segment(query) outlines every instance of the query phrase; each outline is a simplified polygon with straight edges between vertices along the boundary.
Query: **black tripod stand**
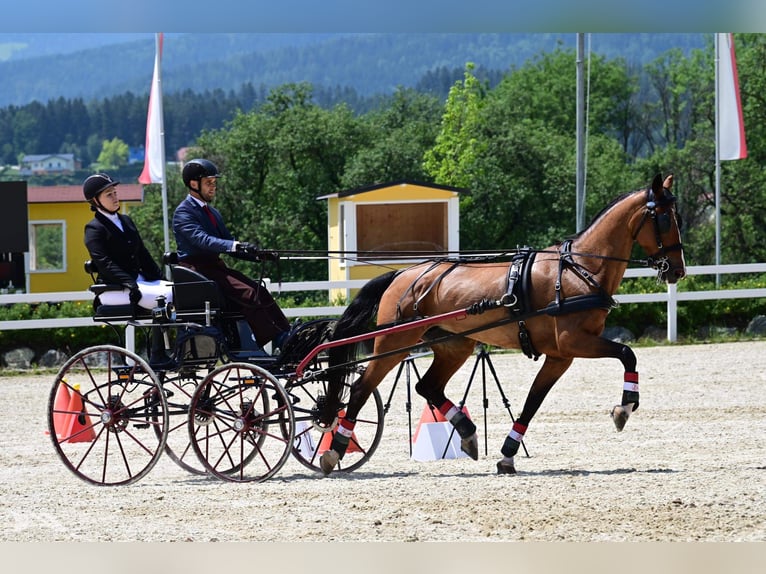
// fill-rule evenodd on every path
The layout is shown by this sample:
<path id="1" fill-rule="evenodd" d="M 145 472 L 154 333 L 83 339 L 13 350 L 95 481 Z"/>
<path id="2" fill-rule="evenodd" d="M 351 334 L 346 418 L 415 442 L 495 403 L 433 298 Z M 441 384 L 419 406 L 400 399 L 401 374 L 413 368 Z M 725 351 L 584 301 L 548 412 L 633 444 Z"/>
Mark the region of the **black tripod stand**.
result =
<path id="1" fill-rule="evenodd" d="M 481 365 L 483 400 L 485 456 L 487 453 L 487 412 L 489 402 L 487 396 L 487 367 L 493 377 L 505 408 L 510 416 L 512 422 L 516 422 L 508 400 L 503 390 L 489 353 L 484 345 L 477 345 L 478 351 L 475 362 L 461 401 L 457 406 L 461 410 L 465 405 L 468 394 L 476 376 L 479 365 Z M 384 414 L 388 413 L 393 395 L 400 379 L 404 375 L 407 395 L 405 405 L 408 416 L 409 434 L 410 440 L 409 448 L 410 456 L 412 456 L 412 421 L 411 410 L 412 406 L 411 383 L 413 372 L 418 382 L 421 378 L 414 361 L 417 358 L 430 355 L 430 351 L 415 355 L 410 355 L 400 363 L 397 373 L 386 403 L 384 405 Z M 452 428 L 441 457 L 445 457 L 455 429 Z M 529 456 L 526 446 L 522 440 L 522 446 L 527 457 Z M 428 407 L 433 411 L 434 407 L 429 403 Z M 434 414 L 434 421 L 438 420 Z"/>
<path id="2" fill-rule="evenodd" d="M 491 359 L 491 356 L 484 344 L 477 345 L 478 350 L 472 371 L 466 386 L 463 397 L 457 406 L 460 410 L 464 407 L 470 389 L 474 381 L 479 365 L 481 365 L 482 385 L 482 403 L 483 407 L 485 455 L 487 455 L 487 411 L 488 407 L 487 388 L 487 370 L 488 368 L 495 382 L 504 406 L 508 413 L 512 422 L 516 422 L 512 413 L 509 402 L 505 394 Z M 530 457 L 526 447 L 522 439 L 521 444 L 527 457 Z M 449 438 L 451 439 L 455 429 L 453 428 Z M 446 448 L 442 456 L 446 454 Z"/>

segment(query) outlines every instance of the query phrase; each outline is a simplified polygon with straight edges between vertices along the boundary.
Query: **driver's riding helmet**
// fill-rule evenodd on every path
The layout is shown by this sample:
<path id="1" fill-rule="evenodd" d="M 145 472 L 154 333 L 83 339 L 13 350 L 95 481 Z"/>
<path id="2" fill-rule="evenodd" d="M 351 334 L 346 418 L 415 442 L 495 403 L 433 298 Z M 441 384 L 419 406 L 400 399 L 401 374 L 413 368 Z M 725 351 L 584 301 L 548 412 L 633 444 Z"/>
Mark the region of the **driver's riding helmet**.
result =
<path id="1" fill-rule="evenodd" d="M 211 177 L 219 178 L 221 175 L 216 165 L 212 162 L 206 159 L 193 159 L 184 165 L 182 172 L 183 181 L 187 188 L 192 189 L 190 183 L 194 181 L 200 182 L 201 179 Z M 200 189 L 199 182 L 198 184 L 198 190 Z"/>
<path id="2" fill-rule="evenodd" d="M 104 173 L 98 173 L 90 176 L 83 182 L 83 193 L 86 200 L 91 201 L 99 195 L 103 191 L 110 187 L 118 185 L 120 182 L 112 179 L 112 177 Z"/>

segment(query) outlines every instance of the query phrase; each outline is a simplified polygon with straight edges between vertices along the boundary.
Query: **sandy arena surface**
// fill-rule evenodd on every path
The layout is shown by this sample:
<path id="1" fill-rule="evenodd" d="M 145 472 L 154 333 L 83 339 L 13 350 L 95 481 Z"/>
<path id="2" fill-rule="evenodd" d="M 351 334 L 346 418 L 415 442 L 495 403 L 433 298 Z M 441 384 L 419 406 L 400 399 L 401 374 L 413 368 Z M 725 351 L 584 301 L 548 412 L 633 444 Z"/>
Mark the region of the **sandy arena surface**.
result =
<path id="1" fill-rule="evenodd" d="M 530 456 L 519 453 L 516 476 L 498 476 L 494 470 L 503 439 L 512 424 L 492 378 L 487 378 L 487 408 L 485 420 L 481 377 L 473 381 L 466 404 L 479 429 L 480 457 L 418 462 L 410 459 L 406 386 L 401 380 L 392 398 L 381 445 L 369 461 L 355 472 L 322 478 L 291 459 L 275 477 L 263 483 L 230 483 L 186 473 L 164 456 L 148 476 L 134 485 L 119 487 L 94 487 L 79 480 L 61 464 L 46 433 L 47 399 L 54 375 L 0 376 L 0 442 L 0 524 L 0 542 L 100 541 L 278 541 L 282 542 L 535 541 L 692 541 L 721 542 L 766 541 L 766 341 L 687 346 L 675 345 L 635 349 L 641 378 L 641 406 L 621 433 L 616 432 L 608 413 L 621 396 L 622 368 L 618 361 L 578 359 L 550 393 L 527 432 L 525 443 Z M 531 381 L 542 362 L 534 362 L 517 353 L 491 355 L 514 416 L 519 413 Z M 462 397 L 473 363 L 471 359 L 453 379 L 447 391 L 456 403 Z M 425 402 L 414 396 L 411 416 L 416 426 Z M 394 379 L 392 375 L 379 387 L 385 401 Z M 427 359 L 418 359 L 422 373 Z"/>

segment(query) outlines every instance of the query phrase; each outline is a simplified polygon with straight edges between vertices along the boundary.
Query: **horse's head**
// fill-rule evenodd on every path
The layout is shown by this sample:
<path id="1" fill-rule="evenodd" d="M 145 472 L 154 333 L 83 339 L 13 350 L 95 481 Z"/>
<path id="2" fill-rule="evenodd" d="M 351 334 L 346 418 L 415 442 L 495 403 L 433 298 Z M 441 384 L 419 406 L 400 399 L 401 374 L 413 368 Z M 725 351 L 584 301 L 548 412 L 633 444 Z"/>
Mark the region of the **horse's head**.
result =
<path id="1" fill-rule="evenodd" d="M 638 242 L 648 255 L 650 265 L 658 271 L 658 281 L 665 281 L 669 283 L 675 283 L 686 275 L 682 241 L 680 231 L 681 219 L 676 210 L 676 199 L 670 190 L 673 180 L 673 175 L 666 176 L 664 182 L 659 174 L 654 177 L 651 188 L 646 190 L 646 201 L 643 213 L 633 233 L 634 240 Z"/>

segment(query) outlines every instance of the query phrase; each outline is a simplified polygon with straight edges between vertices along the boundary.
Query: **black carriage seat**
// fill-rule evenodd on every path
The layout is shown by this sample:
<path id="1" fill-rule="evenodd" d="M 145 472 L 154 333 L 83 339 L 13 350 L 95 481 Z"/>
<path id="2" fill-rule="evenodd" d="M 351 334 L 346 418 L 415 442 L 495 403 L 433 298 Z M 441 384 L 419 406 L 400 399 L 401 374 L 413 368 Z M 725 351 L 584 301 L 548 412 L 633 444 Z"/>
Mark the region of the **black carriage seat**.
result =
<path id="1" fill-rule="evenodd" d="M 235 360 L 261 360 L 272 359 L 258 345 L 250 327 L 241 313 L 237 311 L 227 310 L 225 299 L 216 283 L 197 271 L 178 265 L 178 252 L 165 252 L 163 256 L 163 263 L 170 266 L 171 277 L 174 287 L 174 303 L 178 320 L 203 323 L 207 320 L 206 305 L 210 307 L 210 319 L 220 319 L 222 330 L 226 331 L 228 327 L 237 332 L 224 334 L 236 337 L 236 349 L 229 352 Z"/>
<path id="2" fill-rule="evenodd" d="M 120 291 L 124 289 L 123 285 L 113 284 L 108 284 L 97 281 L 97 276 L 98 272 L 96 264 L 91 259 L 84 262 L 84 269 L 91 277 L 94 283 L 87 289 L 95 295 L 93 303 L 94 315 L 93 320 L 103 322 L 151 319 L 151 311 L 143 308 L 134 308 L 131 304 L 117 305 L 105 305 L 101 304 L 99 295 L 107 291 Z"/>
<path id="3" fill-rule="evenodd" d="M 204 320 L 206 312 L 214 316 L 220 312 L 222 297 L 218 287 L 215 282 L 196 271 L 179 265 L 171 265 L 171 280 L 173 284 L 173 299 L 178 319 L 197 321 Z"/>

